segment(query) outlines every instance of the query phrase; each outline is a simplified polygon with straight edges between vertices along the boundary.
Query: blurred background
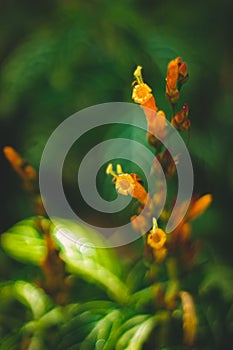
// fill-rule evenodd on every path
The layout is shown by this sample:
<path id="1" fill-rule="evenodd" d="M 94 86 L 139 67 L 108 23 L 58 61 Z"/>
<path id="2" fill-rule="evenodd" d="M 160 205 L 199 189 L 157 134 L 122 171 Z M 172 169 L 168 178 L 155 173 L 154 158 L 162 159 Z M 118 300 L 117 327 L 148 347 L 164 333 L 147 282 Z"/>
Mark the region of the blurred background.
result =
<path id="1" fill-rule="evenodd" d="M 216 257 L 231 266 L 233 237 L 231 227 L 233 183 L 233 163 L 231 157 L 232 144 L 233 108 L 232 28 L 233 5 L 232 1 L 198 0 L 194 2 L 181 1 L 121 0 L 115 1 L 99 0 L 80 1 L 76 0 L 42 0 L 38 2 L 29 0 L 1 0 L 0 74 L 0 119 L 1 123 L 0 136 L 1 202 L 0 231 L 2 232 L 18 221 L 34 213 L 16 175 L 3 157 L 2 148 L 7 145 L 11 145 L 38 169 L 42 152 L 48 138 L 55 128 L 66 118 L 77 111 L 95 104 L 114 101 L 131 102 L 131 90 L 132 74 L 137 64 L 142 65 L 145 80 L 153 89 L 159 107 L 170 114 L 170 108 L 164 97 L 166 68 L 168 61 L 180 55 L 189 65 L 190 79 L 183 89 L 181 100 L 189 104 L 192 127 L 191 131 L 190 152 L 192 157 L 195 175 L 195 192 L 201 193 L 211 192 L 214 198 L 213 204 L 203 218 L 194 225 L 197 237 L 203 237 Z M 72 180 L 67 173 L 66 182 L 72 187 Z M 80 153 L 76 153 L 77 160 Z"/>

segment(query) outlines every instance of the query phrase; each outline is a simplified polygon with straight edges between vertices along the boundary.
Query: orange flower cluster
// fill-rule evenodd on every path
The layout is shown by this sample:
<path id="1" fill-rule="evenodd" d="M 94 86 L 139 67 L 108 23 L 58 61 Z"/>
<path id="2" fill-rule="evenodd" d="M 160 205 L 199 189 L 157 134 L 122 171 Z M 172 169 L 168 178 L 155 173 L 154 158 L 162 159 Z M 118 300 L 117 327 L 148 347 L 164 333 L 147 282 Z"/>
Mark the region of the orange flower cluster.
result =
<path id="1" fill-rule="evenodd" d="M 138 66 L 134 72 L 135 80 L 132 85 L 133 87 L 132 98 L 136 104 L 140 104 L 143 109 L 147 119 L 148 131 L 147 137 L 150 144 L 157 149 L 161 148 L 161 146 L 167 134 L 166 123 L 166 118 L 164 112 L 158 109 L 155 99 L 152 93 L 152 89 L 143 81 L 142 74 L 142 67 Z M 188 78 L 187 64 L 182 61 L 181 57 L 177 57 L 177 58 L 169 62 L 167 70 L 166 83 L 166 97 L 173 107 L 173 117 L 171 123 L 178 131 L 185 131 L 190 129 L 190 121 L 188 118 L 188 106 L 186 103 L 179 112 L 175 113 L 174 103 L 179 99 L 181 87 Z"/>
<path id="2" fill-rule="evenodd" d="M 166 135 L 166 121 L 164 112 L 158 110 L 155 99 L 152 93 L 152 89 L 143 81 L 142 74 L 142 67 L 138 66 L 134 73 L 136 79 L 133 84 L 132 99 L 142 107 L 146 116 L 148 125 L 148 142 L 155 147 L 158 151 L 155 162 L 152 166 L 152 174 L 161 172 L 160 163 L 164 173 L 169 180 L 176 172 L 176 164 L 180 159 L 173 159 L 167 149 L 161 150 L 161 142 Z M 190 222 L 202 213 L 208 207 L 212 200 L 212 195 L 206 195 L 198 199 L 193 198 L 188 211 L 185 217 L 177 228 L 167 237 L 165 233 L 162 229 L 158 228 L 157 223 L 154 218 L 153 227 L 148 236 L 147 241 L 148 246 L 152 248 L 154 256 L 157 262 L 163 261 L 168 253 L 181 252 L 181 257 L 184 263 L 192 262 L 197 250 L 197 244 L 193 244 L 190 237 L 191 227 Z M 166 84 L 166 96 L 168 100 L 172 105 L 173 109 L 173 115 L 171 123 L 178 131 L 189 131 L 190 127 L 190 120 L 188 119 L 189 109 L 187 104 L 184 104 L 181 110 L 177 112 L 175 110 L 175 102 L 179 99 L 181 87 L 188 78 L 188 73 L 187 64 L 183 62 L 181 57 L 178 57 L 169 62 L 167 69 Z M 141 227 L 145 227 L 145 218 L 140 218 L 139 223 L 134 216 L 132 223 L 135 228 Z M 153 214 L 153 208 L 162 195 L 156 193 L 152 197 L 152 204 L 150 208 Z M 161 220 L 166 222 L 169 215 L 169 211 L 163 210 L 161 216 Z M 157 140 L 155 134 L 159 136 Z"/>

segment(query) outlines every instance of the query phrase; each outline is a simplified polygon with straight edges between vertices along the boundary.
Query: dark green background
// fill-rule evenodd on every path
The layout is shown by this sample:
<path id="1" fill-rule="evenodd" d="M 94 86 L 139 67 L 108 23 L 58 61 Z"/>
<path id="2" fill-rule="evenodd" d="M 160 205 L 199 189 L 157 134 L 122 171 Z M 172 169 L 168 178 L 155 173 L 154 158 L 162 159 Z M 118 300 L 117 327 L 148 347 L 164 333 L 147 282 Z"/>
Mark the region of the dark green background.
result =
<path id="1" fill-rule="evenodd" d="M 73 113 L 85 107 L 100 103 L 115 101 L 131 102 L 131 88 L 132 74 L 137 64 L 143 65 L 145 80 L 153 89 L 159 107 L 170 113 L 169 107 L 164 96 L 166 67 L 170 59 L 180 56 L 188 63 L 190 78 L 182 93 L 182 102 L 189 102 L 192 127 L 190 148 L 195 174 L 195 192 L 201 193 L 212 192 L 214 199 L 213 204 L 204 217 L 195 224 L 197 236 L 202 237 L 215 249 L 215 253 L 230 263 L 232 251 L 232 198 L 233 186 L 231 153 L 232 149 L 233 101 L 232 68 L 232 24 L 233 6 L 232 1 L 150 1 L 146 0 L 90 1 L 61 1 L 1 0 L 0 4 L 1 8 L 1 20 L 0 55 L 1 63 L 0 90 L 0 117 L 1 123 L 0 138 L 1 148 L 6 145 L 12 145 L 37 168 L 47 139 L 56 126 Z M 1 232 L 19 220 L 34 214 L 16 176 L 13 172 L 1 153 L 1 203 L 0 228 Z"/>

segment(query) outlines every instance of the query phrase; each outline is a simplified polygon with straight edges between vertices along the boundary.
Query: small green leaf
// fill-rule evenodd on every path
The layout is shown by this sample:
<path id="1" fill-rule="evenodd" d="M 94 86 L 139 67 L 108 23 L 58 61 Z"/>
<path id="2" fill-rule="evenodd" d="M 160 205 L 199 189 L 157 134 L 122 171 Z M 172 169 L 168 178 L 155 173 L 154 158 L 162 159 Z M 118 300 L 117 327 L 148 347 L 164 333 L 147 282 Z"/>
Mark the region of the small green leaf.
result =
<path id="1" fill-rule="evenodd" d="M 31 310 L 34 319 L 40 318 L 48 309 L 51 304 L 49 299 L 43 291 L 43 290 L 35 286 L 30 283 L 23 281 L 12 282 L 4 283 L 0 285 L 0 292 L 1 300 L 4 300 L 4 298 L 9 298 L 9 296 L 18 300 L 24 305 Z"/>
<path id="2" fill-rule="evenodd" d="M 158 320 L 158 319 L 154 317 L 155 316 L 150 317 L 147 315 L 144 316 L 144 321 L 143 321 L 129 329 L 122 335 L 117 343 L 116 348 L 116 350 L 122 350 L 120 349 L 131 350 L 141 350 L 143 346 L 143 345 L 149 336 L 151 332 L 155 326 Z"/>
<path id="3" fill-rule="evenodd" d="M 31 219 L 24 220 L 18 223 L 11 228 L 6 232 L 2 234 L 1 239 L 1 244 L 4 250 L 12 257 L 20 261 L 34 264 L 38 266 L 46 253 L 46 249 L 44 241 L 42 236 L 35 226 L 35 218 L 29 218 Z"/>
<path id="4" fill-rule="evenodd" d="M 106 315 L 106 316 L 98 321 L 86 338 L 82 343 L 81 347 L 79 348 L 82 350 L 90 349 L 91 350 L 100 350 L 109 349 L 109 347 L 110 343 L 107 344 L 107 342 L 113 334 L 120 322 L 121 316 L 119 311 L 118 310 L 114 310 L 110 312 Z"/>

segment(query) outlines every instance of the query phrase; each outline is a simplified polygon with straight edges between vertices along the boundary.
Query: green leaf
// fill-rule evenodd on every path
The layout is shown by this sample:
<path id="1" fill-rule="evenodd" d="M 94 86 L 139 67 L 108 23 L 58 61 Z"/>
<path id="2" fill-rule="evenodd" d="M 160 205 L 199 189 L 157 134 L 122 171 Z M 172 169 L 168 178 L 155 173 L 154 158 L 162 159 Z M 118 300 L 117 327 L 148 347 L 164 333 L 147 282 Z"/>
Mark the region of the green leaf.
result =
<path id="1" fill-rule="evenodd" d="M 17 281 L 15 282 L 2 283 L 0 286 L 0 292 L 1 300 L 4 300 L 4 298 L 10 298 L 8 297 L 14 298 L 21 302 L 25 306 L 31 310 L 34 319 L 38 319 L 47 311 L 51 304 L 49 299 L 43 291 L 43 290 L 35 286 L 30 283 L 23 281 Z"/>
<path id="2" fill-rule="evenodd" d="M 78 305 L 76 304 L 67 306 L 64 311 L 64 324 L 61 330 L 61 338 L 58 345 L 58 349 L 66 349 L 66 350 L 75 348 L 88 350 L 99 349 L 106 350 L 112 348 L 112 342 L 121 321 L 121 314 L 114 303 L 102 300 L 98 300 Z"/>
<path id="3" fill-rule="evenodd" d="M 20 261 L 34 264 L 39 265 L 41 261 L 45 256 L 46 252 L 45 244 L 42 236 L 35 226 L 35 218 L 31 218 L 22 221 L 18 223 L 6 232 L 2 234 L 1 239 L 1 244 L 4 250 L 12 257 Z"/>
<path id="4" fill-rule="evenodd" d="M 148 338 L 153 329 L 158 321 L 158 320 L 159 319 L 154 316 L 144 315 L 140 315 L 142 316 L 137 316 L 130 320 L 126 322 L 128 328 L 123 334 L 118 341 L 116 345 L 116 350 L 122 350 L 120 349 L 131 350 L 138 350 L 142 349 L 143 345 Z M 133 325 L 136 321 L 136 325 L 133 326 Z"/>
<path id="5" fill-rule="evenodd" d="M 66 264 L 68 270 L 82 277 L 83 279 L 93 283 L 96 283 L 106 290 L 113 299 L 121 303 L 127 303 L 129 296 L 128 288 L 121 279 L 121 273 L 120 262 L 115 256 L 113 250 L 109 249 L 104 241 L 100 238 L 96 232 L 86 227 L 67 220 L 58 219 L 54 229 L 53 234 L 56 239 L 58 245 L 61 249 L 61 255 Z M 97 248 L 102 246 L 106 245 L 106 248 Z"/>
<path id="6" fill-rule="evenodd" d="M 106 315 L 106 316 L 99 320 L 95 325 L 84 341 L 82 343 L 80 349 L 83 350 L 89 349 L 92 350 L 103 350 L 110 349 L 111 342 L 113 339 L 114 334 L 118 328 L 119 325 L 121 320 L 121 315 L 119 311 L 120 310 L 114 310 L 110 312 Z"/>

